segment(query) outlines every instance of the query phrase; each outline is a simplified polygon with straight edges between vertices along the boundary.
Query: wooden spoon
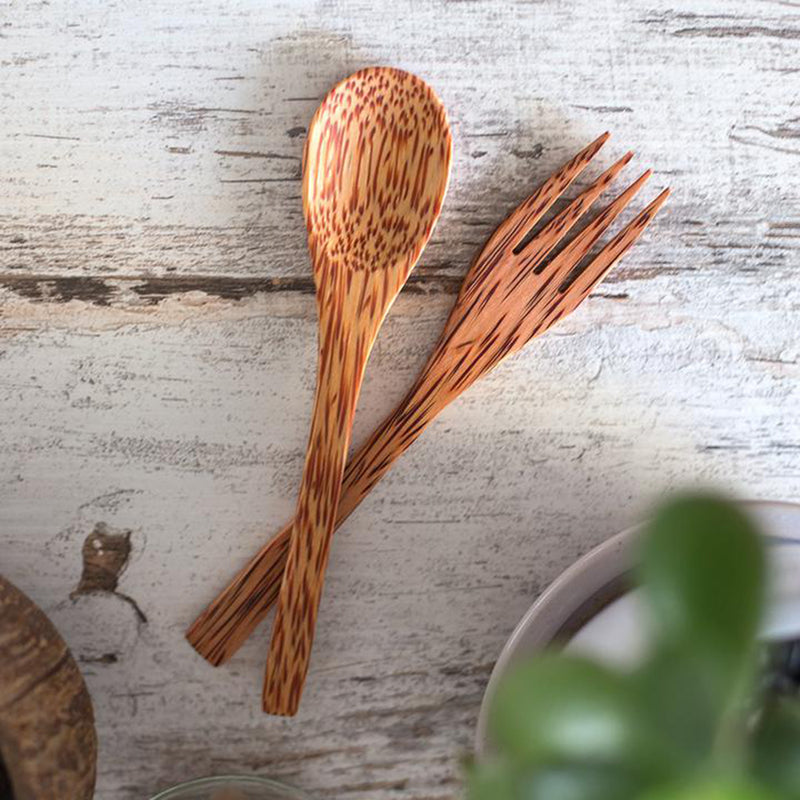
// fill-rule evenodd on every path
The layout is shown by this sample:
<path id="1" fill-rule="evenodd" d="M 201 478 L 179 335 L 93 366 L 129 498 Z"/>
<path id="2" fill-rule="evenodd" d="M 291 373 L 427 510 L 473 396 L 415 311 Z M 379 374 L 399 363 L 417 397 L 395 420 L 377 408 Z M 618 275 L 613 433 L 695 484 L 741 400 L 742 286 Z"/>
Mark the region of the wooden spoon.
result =
<path id="1" fill-rule="evenodd" d="M 592 224 L 548 266 L 546 259 L 630 159 L 630 153 L 610 168 L 531 239 L 527 233 L 595 155 L 608 136 L 603 136 L 579 153 L 546 181 L 539 190 L 518 206 L 491 236 L 469 271 L 437 345 L 408 394 L 346 464 L 336 524 L 337 528 L 436 416 L 440 410 L 502 360 L 577 307 L 618 258 L 633 244 L 666 198 L 664 193 L 637 217 L 573 280 L 565 283 L 562 278 L 577 265 L 642 183 L 639 179 Z M 277 598 L 292 525 L 287 526 L 263 547 L 194 622 L 186 635 L 192 645 L 208 661 L 216 666 L 226 662 L 259 624 Z"/>
<path id="2" fill-rule="evenodd" d="M 383 319 L 425 246 L 440 211 L 448 180 L 451 157 L 451 137 L 444 107 L 429 87 L 414 75 L 392 68 L 369 68 L 356 73 L 334 87 L 319 107 L 310 125 L 304 153 L 303 204 L 316 288 L 319 323 L 317 386 L 310 437 L 270 648 L 263 699 L 264 711 L 291 716 L 297 712 L 308 667 L 354 413 L 368 356 Z"/>

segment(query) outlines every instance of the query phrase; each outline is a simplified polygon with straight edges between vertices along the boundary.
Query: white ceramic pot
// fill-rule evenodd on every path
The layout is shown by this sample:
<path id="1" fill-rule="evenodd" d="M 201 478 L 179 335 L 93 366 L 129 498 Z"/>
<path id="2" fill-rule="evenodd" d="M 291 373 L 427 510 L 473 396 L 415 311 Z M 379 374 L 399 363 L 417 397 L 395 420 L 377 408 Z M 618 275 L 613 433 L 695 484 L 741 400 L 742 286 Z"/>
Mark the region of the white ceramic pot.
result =
<path id="1" fill-rule="evenodd" d="M 616 535 L 591 551 L 566 570 L 541 594 L 521 620 L 503 647 L 489 680 L 480 711 L 476 736 L 476 755 L 480 758 L 488 751 L 487 724 L 488 708 L 498 682 L 515 662 L 548 646 L 559 646 L 615 664 L 634 664 L 646 645 L 645 627 L 638 592 L 629 590 L 628 580 L 633 563 L 634 543 L 641 527 L 637 526 Z M 755 501 L 742 504 L 755 517 L 770 540 L 772 580 L 769 608 L 763 631 L 765 638 L 779 639 L 800 636 L 800 504 Z"/>

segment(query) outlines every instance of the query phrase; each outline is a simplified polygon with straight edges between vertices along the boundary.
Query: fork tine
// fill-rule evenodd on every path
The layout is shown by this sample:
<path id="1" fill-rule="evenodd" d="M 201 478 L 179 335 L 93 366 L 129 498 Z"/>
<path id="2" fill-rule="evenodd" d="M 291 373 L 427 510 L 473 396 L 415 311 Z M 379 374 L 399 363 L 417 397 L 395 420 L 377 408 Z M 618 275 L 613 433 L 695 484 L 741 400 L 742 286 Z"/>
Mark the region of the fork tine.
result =
<path id="1" fill-rule="evenodd" d="M 604 191 L 633 156 L 633 152 L 629 152 L 608 169 L 544 227 L 541 231 L 524 246 L 521 252 L 518 272 L 506 289 L 505 298 L 510 297 L 532 272 L 540 271 L 543 260 L 573 227 L 591 206 L 600 194 Z"/>
<path id="2" fill-rule="evenodd" d="M 597 153 L 610 136 L 607 131 L 582 150 L 552 175 L 535 191 L 511 212 L 505 220 L 494 232 L 480 254 L 479 259 L 472 266 L 463 284 L 459 294 L 462 300 L 481 283 L 484 276 L 491 271 L 500 259 L 520 244 L 528 233 L 564 191 L 583 170 Z"/>
<path id="3" fill-rule="evenodd" d="M 560 288 L 561 283 L 590 250 L 600 237 L 626 207 L 651 175 L 651 170 L 647 170 L 631 184 L 613 201 L 606 206 L 601 213 L 562 250 L 545 271 L 550 273 L 542 290 L 546 290 L 550 287 Z"/>
<path id="4" fill-rule="evenodd" d="M 535 237 L 525 244 L 520 252 L 525 256 L 523 263 L 529 263 L 541 259 L 570 230 L 583 214 L 606 189 L 632 157 L 634 152 L 630 151 L 603 173 L 562 211 L 549 222 Z"/>
<path id="5" fill-rule="evenodd" d="M 606 142 L 610 136 L 610 132 L 605 132 L 565 164 L 545 182 L 542 186 L 519 205 L 513 214 L 516 218 L 514 228 L 515 240 L 511 243 L 513 247 L 518 246 L 530 230 L 547 211 L 555 201 L 583 170 Z"/>
<path id="6" fill-rule="evenodd" d="M 565 315 L 575 309 L 604 277 L 616 262 L 638 239 L 671 193 L 668 187 L 663 191 L 641 212 L 616 235 L 569 285 L 562 285 L 558 290 L 564 294 L 563 306 Z"/>

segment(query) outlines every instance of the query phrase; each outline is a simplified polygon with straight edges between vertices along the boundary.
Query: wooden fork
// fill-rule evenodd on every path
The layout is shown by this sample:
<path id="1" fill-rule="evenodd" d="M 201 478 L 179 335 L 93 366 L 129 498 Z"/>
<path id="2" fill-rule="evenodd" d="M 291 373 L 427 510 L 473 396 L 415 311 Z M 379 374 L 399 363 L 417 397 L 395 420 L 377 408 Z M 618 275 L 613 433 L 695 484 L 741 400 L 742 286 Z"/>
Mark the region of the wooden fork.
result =
<path id="1" fill-rule="evenodd" d="M 408 394 L 347 463 L 336 520 L 337 529 L 404 452 L 444 407 L 502 360 L 575 309 L 636 240 L 664 202 L 670 190 L 665 190 L 620 232 L 593 259 L 575 274 L 575 269 L 649 176 L 647 171 L 611 203 L 547 264 L 546 259 L 630 159 L 630 152 L 610 168 L 527 242 L 528 233 L 609 138 L 606 133 L 569 161 L 524 202 L 496 229 L 468 273 L 436 347 Z M 287 526 L 262 548 L 194 622 L 186 636 L 194 648 L 214 666 L 227 662 L 263 619 L 278 596 L 292 526 Z"/>

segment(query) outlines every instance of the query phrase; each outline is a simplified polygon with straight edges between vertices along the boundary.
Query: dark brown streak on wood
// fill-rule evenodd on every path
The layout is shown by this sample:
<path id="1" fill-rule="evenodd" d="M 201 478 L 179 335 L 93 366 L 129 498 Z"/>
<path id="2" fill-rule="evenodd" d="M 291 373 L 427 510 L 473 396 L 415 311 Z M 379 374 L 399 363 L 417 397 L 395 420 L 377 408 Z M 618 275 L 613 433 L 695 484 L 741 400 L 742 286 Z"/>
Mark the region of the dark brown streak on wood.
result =
<path id="1" fill-rule="evenodd" d="M 402 791 L 407 787 L 409 780 L 404 778 L 404 779 L 384 781 L 372 781 L 361 783 L 349 784 L 337 786 L 337 791 L 342 792 L 370 792 L 380 790 Z"/>
<path id="2" fill-rule="evenodd" d="M 7 275 L 0 277 L 0 289 L 8 289 L 20 296 L 33 301 L 63 303 L 76 300 L 99 306 L 110 306 L 123 289 L 128 287 L 148 305 L 155 305 L 170 296 L 198 291 L 223 300 L 242 300 L 262 293 L 269 294 L 280 292 L 310 294 L 315 292 L 313 277 L 286 277 L 258 278 L 220 276 L 172 276 L 143 279 L 139 277 L 115 277 L 107 280 L 85 277 L 21 277 Z M 412 275 L 404 290 L 405 294 L 425 295 L 456 294 L 461 282 L 460 276 L 440 275 L 427 275 L 423 274 Z"/>
<path id="3" fill-rule="evenodd" d="M 757 126 L 751 126 L 752 129 L 760 132 L 772 138 L 785 139 L 796 139 L 800 138 L 800 127 L 790 127 L 788 123 L 783 123 L 777 128 L 770 130 Z M 797 125 L 798 119 L 791 120 Z"/>
<path id="4" fill-rule="evenodd" d="M 85 664 L 97 664 L 108 665 L 117 663 L 119 660 L 118 654 L 111 652 L 113 653 L 107 653 L 97 656 L 79 656 L 78 661 Z"/>
<path id="5" fill-rule="evenodd" d="M 72 300 L 83 300 L 99 306 L 107 306 L 114 290 L 110 284 L 102 279 L 87 276 L 46 278 L 8 276 L 0 277 L 0 287 L 10 289 L 19 296 L 35 301 L 68 302 Z"/>
<path id="6" fill-rule="evenodd" d="M 275 756 L 266 756 L 248 761 L 246 765 L 250 770 L 257 770 L 272 767 L 325 758 L 329 758 L 334 755 L 349 754 L 363 757 L 365 749 L 362 745 L 351 746 L 323 749 L 323 748 L 301 752 L 285 753 Z"/>
<path id="7" fill-rule="evenodd" d="M 753 37 L 787 39 L 791 40 L 800 39 L 800 29 L 784 28 L 769 28 L 762 26 L 715 26 L 706 28 L 700 27 L 684 28 L 673 32 L 672 35 L 678 37 L 744 38 Z"/>
<path id="8" fill-rule="evenodd" d="M 78 586 L 71 594 L 72 597 L 97 591 L 115 592 L 117 588 L 119 576 L 127 564 L 131 550 L 129 530 L 118 534 L 112 533 L 104 523 L 98 523 L 86 539 L 82 547 L 83 569 Z"/>
<path id="9" fill-rule="evenodd" d="M 792 366 L 800 364 L 800 361 L 790 360 L 785 360 L 780 358 L 762 357 L 749 356 L 745 355 L 745 360 L 750 362 L 763 363 Z"/>
<path id="10" fill-rule="evenodd" d="M 623 283 L 631 281 L 644 281 L 656 279 L 662 277 L 668 277 L 697 271 L 696 267 L 682 267 L 660 266 L 655 265 L 651 266 L 633 267 L 618 266 L 602 279 L 604 284 L 610 284 Z"/>
<path id="11" fill-rule="evenodd" d="M 200 291 L 212 296 L 227 300 L 240 300 L 260 293 L 295 292 L 314 295 L 315 287 L 312 276 L 304 277 L 248 278 L 204 276 L 187 276 L 185 277 L 174 277 L 152 278 L 133 286 L 132 290 L 150 304 L 155 304 L 171 295 L 194 291 Z"/>
<path id="12" fill-rule="evenodd" d="M 247 158 L 275 159 L 286 160 L 300 161 L 300 156 L 284 155 L 272 152 L 247 151 L 225 150 L 215 150 L 214 153 L 218 155 Z"/>
<path id="13" fill-rule="evenodd" d="M 221 179 L 219 183 L 228 184 L 239 184 L 262 183 L 296 183 L 298 179 L 295 177 L 286 177 L 284 178 L 266 178 L 244 179 Z"/>
<path id="14" fill-rule="evenodd" d="M 517 149 L 512 149 L 511 152 L 515 157 L 525 160 L 537 160 L 541 158 L 544 152 L 544 146 L 540 143 L 534 146 L 533 148 L 525 150 Z"/>
<path id="15" fill-rule="evenodd" d="M 572 106 L 578 109 L 595 111 L 601 113 L 632 113 L 633 109 L 629 106 L 613 106 L 601 105 L 597 106 L 583 105 L 576 105 Z"/>
<path id="16" fill-rule="evenodd" d="M 188 112 L 203 113 L 213 113 L 218 112 L 227 113 L 250 114 L 255 114 L 264 113 L 257 109 L 241 109 L 221 107 L 188 107 L 184 109 Z"/>
<path id="17" fill-rule="evenodd" d="M 480 702 L 481 690 L 477 689 L 476 696 L 460 696 L 444 697 L 434 703 L 422 703 L 408 707 L 398 707 L 372 708 L 368 710 L 348 711 L 336 716 L 342 720 L 374 720 L 384 718 L 403 718 L 440 713 L 446 709 L 467 709 L 474 708 L 476 704 Z"/>
<path id="18" fill-rule="evenodd" d="M 24 136 L 28 138 L 36 138 L 56 140 L 75 141 L 82 141 L 79 137 L 66 136 L 62 135 L 40 134 L 35 134 L 25 133 Z"/>
<path id="19" fill-rule="evenodd" d="M 123 288 L 129 288 L 147 305 L 154 305 L 171 296 L 189 292 L 202 292 L 211 297 L 226 300 L 242 300 L 261 294 L 287 293 L 314 294 L 315 288 L 313 277 L 281 277 L 263 278 L 197 275 L 193 276 L 169 276 L 144 279 L 134 276 L 117 276 L 107 279 L 82 276 L 66 277 L 24 277 L 6 275 L 0 277 L 0 289 L 7 289 L 21 297 L 36 302 L 66 303 L 75 300 L 105 307 L 113 305 Z M 403 291 L 404 295 L 455 295 L 463 281 L 460 275 L 426 274 L 422 267 L 412 274 Z M 619 267 L 604 279 L 607 284 L 647 280 L 684 273 L 691 269 L 662 266 L 628 268 Z"/>
<path id="20" fill-rule="evenodd" d="M 798 152 L 798 150 L 785 147 L 781 147 L 750 139 L 731 133 L 729 133 L 729 140 L 742 144 L 744 144 L 778 152 L 794 154 Z"/>
<path id="21" fill-rule="evenodd" d="M 147 623 L 147 618 L 134 599 L 118 591 L 119 577 L 127 565 L 131 554 L 130 531 L 113 532 L 105 523 L 99 522 L 86 538 L 82 547 L 83 568 L 78 585 L 70 594 L 70 599 L 75 600 L 80 596 L 102 593 L 114 594 L 132 606 L 140 623 Z"/>

